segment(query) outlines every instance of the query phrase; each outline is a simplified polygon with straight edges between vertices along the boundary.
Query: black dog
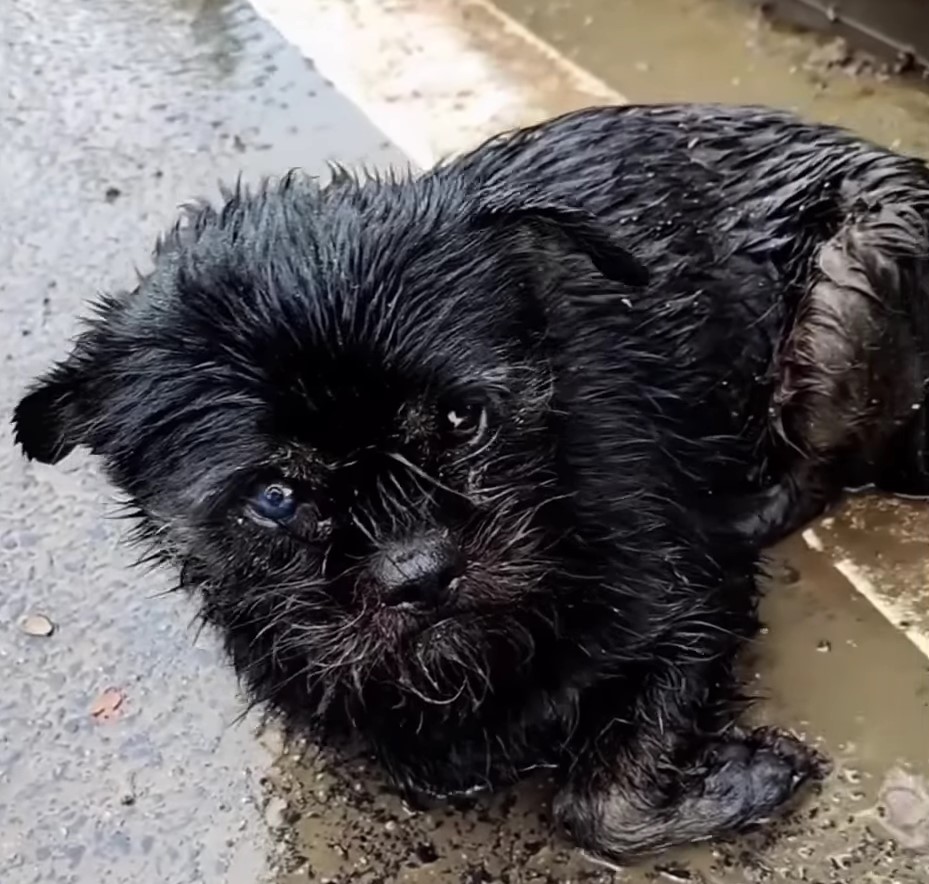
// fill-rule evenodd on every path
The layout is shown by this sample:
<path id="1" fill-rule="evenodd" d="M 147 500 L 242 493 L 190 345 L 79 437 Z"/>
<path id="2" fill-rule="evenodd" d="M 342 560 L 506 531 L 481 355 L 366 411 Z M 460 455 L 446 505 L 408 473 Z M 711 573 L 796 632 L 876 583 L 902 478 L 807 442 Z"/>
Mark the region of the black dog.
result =
<path id="1" fill-rule="evenodd" d="M 817 754 L 781 731 L 739 729 L 734 659 L 756 628 L 758 545 L 779 537 L 826 506 L 850 482 L 918 493 L 928 490 L 922 409 L 929 366 L 929 177 L 924 166 L 832 130 L 761 109 L 670 106 L 592 109 L 495 139 L 468 155 L 419 176 L 357 179 L 340 172 L 325 188 L 295 175 L 253 193 L 236 190 L 221 208 L 197 207 L 158 245 L 154 270 L 133 292 L 105 299 L 71 355 L 23 399 L 16 412 L 17 436 L 29 456 L 53 463 L 81 444 L 96 452 L 138 510 L 143 539 L 181 571 L 254 696 L 325 742 L 361 734 L 403 788 L 447 795 L 508 782 L 541 765 L 561 771 L 557 816 L 580 845 L 613 858 L 715 836 L 770 817 L 823 765 Z"/>

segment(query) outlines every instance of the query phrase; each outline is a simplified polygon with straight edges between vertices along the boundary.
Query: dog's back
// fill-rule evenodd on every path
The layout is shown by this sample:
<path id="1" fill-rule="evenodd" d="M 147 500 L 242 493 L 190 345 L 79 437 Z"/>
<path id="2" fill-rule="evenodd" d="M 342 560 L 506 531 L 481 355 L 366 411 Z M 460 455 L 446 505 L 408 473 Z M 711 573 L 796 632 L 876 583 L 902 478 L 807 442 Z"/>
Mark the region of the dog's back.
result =
<path id="1" fill-rule="evenodd" d="M 597 319 L 624 341 L 616 351 L 625 371 L 640 369 L 642 387 L 655 389 L 656 414 L 692 443 L 701 490 L 739 496 L 753 487 L 765 487 L 764 496 L 736 507 L 740 529 L 768 541 L 797 526 L 843 485 L 875 482 L 891 490 L 918 494 L 929 491 L 922 415 L 929 364 L 929 175 L 923 162 L 884 150 L 838 129 L 804 123 L 788 113 L 749 107 L 671 105 L 600 108 L 574 113 L 535 128 L 499 138 L 446 168 L 478 179 L 484 187 L 543 188 L 552 198 L 580 205 L 606 222 L 653 274 L 648 289 L 619 301 L 608 317 L 597 304 Z M 817 501 L 798 506 L 796 490 L 815 484 Z"/>

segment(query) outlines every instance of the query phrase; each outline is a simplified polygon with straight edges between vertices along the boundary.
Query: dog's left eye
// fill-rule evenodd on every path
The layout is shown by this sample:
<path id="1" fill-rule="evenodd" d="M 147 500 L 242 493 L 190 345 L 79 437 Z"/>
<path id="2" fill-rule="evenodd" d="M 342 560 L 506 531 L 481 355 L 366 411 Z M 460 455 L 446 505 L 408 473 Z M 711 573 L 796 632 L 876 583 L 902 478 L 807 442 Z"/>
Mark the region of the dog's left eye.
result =
<path id="1" fill-rule="evenodd" d="M 259 488 L 250 500 L 250 507 L 253 513 L 260 519 L 272 522 L 282 522 L 291 518 L 297 510 L 297 501 L 293 489 L 281 482 L 274 482 Z"/>
<path id="2" fill-rule="evenodd" d="M 482 436 L 487 426 L 488 421 L 486 408 L 478 403 L 460 403 L 444 406 L 442 413 L 443 426 L 448 435 L 457 441 L 475 441 Z"/>

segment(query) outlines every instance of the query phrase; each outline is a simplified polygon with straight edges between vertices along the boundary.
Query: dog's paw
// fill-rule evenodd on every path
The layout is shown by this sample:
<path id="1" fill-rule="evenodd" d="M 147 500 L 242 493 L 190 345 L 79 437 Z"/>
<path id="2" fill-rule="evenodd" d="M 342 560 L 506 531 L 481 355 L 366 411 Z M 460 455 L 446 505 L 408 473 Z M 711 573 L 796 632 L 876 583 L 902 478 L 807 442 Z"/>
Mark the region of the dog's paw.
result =
<path id="1" fill-rule="evenodd" d="M 761 824 L 783 812 L 805 784 L 825 778 L 831 767 L 825 756 L 795 736 L 781 729 L 765 727 L 746 733 L 739 733 L 709 747 L 703 759 L 699 801 L 718 804 L 714 812 L 718 818 L 731 820 L 731 829 L 740 829 Z"/>
<path id="2" fill-rule="evenodd" d="M 554 815 L 571 839 L 588 852 L 612 862 L 622 863 L 679 844 L 694 843 L 728 836 L 763 823 L 783 812 L 805 784 L 825 776 L 830 766 L 826 759 L 817 751 L 789 733 L 772 727 L 751 731 L 736 730 L 701 747 L 692 768 L 673 772 L 673 782 L 665 779 L 666 772 L 644 764 L 632 772 L 639 775 L 630 779 L 628 768 L 613 776 L 603 776 L 610 771 L 594 766 L 565 786 L 555 799 Z"/>

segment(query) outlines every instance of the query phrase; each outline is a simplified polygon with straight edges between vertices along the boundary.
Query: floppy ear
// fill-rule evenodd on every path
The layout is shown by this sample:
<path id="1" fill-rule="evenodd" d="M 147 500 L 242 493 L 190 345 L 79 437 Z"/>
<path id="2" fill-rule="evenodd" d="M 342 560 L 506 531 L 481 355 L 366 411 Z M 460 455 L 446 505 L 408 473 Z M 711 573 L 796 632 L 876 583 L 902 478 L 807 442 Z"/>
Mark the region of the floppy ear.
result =
<path id="1" fill-rule="evenodd" d="M 526 195 L 517 191 L 508 191 L 489 195 L 483 200 L 477 211 L 477 223 L 482 226 L 511 221 L 525 223 L 542 231 L 555 232 L 568 240 L 579 252 L 588 256 L 598 271 L 609 279 L 626 285 L 640 287 L 649 283 L 649 273 L 646 267 L 617 241 L 610 230 L 592 214 L 579 208 L 542 197 Z"/>
<path id="2" fill-rule="evenodd" d="M 15 409 L 13 420 L 15 437 L 28 458 L 45 463 L 56 463 L 68 455 L 81 441 L 79 425 L 79 402 L 82 384 L 82 373 L 79 361 L 73 356 L 58 365 L 24 396 Z"/>

